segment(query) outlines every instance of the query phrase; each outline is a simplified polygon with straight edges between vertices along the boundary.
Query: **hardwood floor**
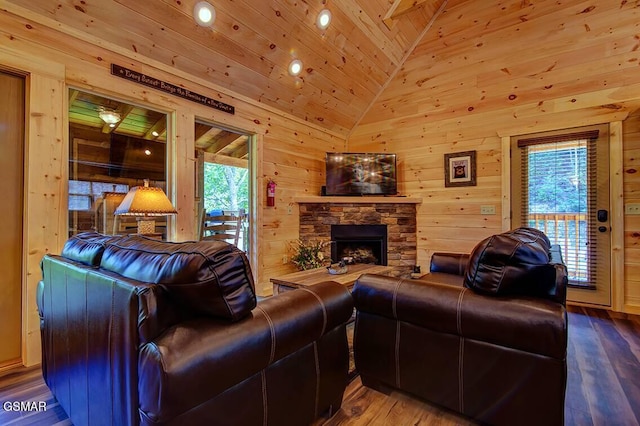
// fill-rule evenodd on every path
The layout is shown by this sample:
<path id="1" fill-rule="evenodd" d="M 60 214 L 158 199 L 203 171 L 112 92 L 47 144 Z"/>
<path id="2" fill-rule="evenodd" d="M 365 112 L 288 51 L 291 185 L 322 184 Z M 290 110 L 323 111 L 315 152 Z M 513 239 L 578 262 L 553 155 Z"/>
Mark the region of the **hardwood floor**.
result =
<path id="1" fill-rule="evenodd" d="M 640 316 L 627 315 L 589 308 L 569 307 L 568 379 L 565 409 L 565 424 L 578 426 L 599 425 L 640 425 Z M 359 425 L 471 425 L 475 423 L 452 412 L 397 392 L 386 395 L 362 386 L 360 380 L 356 377 L 347 388 L 341 410 L 329 419 L 319 419 L 313 426 Z M 0 408 L 0 425 L 69 425 L 70 423 L 42 380 L 39 368 L 21 369 L 4 372 L 0 377 L 0 404 L 9 401 L 47 401 L 47 412 L 14 412 Z"/>
<path id="2" fill-rule="evenodd" d="M 569 306 L 568 347 L 568 375 L 565 408 L 565 426 L 610 425 L 630 426 L 640 424 L 640 316 L 621 314 L 595 309 Z M 327 426 L 350 425 L 472 425 L 476 423 L 457 414 L 398 392 L 393 392 L 388 396 L 362 386 L 360 380 L 356 379 L 347 388 L 341 410 L 330 419 L 319 421 L 317 425 Z"/>
<path id="3" fill-rule="evenodd" d="M 28 368 L 20 368 L 4 372 L 0 377 L 0 419 L 0 425 L 57 425 L 61 426 L 72 425 L 65 412 L 55 399 L 44 382 L 39 366 Z M 46 402 L 46 411 L 19 411 L 7 410 L 5 404 L 13 402 L 20 402 L 23 401 Z"/>

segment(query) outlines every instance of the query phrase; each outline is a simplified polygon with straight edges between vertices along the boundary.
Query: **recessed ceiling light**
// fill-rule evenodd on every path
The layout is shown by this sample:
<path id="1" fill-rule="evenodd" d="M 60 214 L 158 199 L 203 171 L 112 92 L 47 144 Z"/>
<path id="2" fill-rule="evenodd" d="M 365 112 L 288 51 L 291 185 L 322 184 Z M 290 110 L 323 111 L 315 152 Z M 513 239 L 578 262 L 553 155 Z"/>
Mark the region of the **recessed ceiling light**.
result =
<path id="1" fill-rule="evenodd" d="M 201 26 L 208 27 L 212 25 L 216 17 L 216 13 L 214 7 L 206 1 L 201 1 L 195 4 L 193 13 L 196 23 Z"/>
<path id="2" fill-rule="evenodd" d="M 323 9 L 318 15 L 316 22 L 317 27 L 322 30 L 326 29 L 329 25 L 331 21 L 331 16 L 332 18 L 331 12 L 327 9 Z"/>
<path id="3" fill-rule="evenodd" d="M 157 137 L 159 136 L 159 133 L 156 131 L 152 131 L 152 136 Z"/>
<path id="4" fill-rule="evenodd" d="M 289 73 L 293 76 L 297 76 L 302 71 L 302 67 L 303 65 L 301 60 L 297 59 L 295 59 L 290 63 L 289 68 Z"/>
<path id="5" fill-rule="evenodd" d="M 149 149 L 145 149 L 144 152 L 145 155 L 149 156 L 151 155 L 151 151 Z"/>

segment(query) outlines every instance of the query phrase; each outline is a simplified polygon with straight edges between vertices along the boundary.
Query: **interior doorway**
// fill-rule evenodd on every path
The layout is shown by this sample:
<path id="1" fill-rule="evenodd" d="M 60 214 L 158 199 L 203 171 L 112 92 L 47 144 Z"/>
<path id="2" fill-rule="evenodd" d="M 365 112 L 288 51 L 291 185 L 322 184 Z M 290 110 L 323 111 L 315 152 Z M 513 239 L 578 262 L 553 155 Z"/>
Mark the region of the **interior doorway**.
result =
<path id="1" fill-rule="evenodd" d="M 3 95 L 3 100 L 0 104 L 0 173 L 0 183 L 4 200 L 0 205 L 0 215 L 3 221 L 3 230 L 0 234 L 0 268 L 2 272 L 0 280 L 0 334 L 0 369 L 21 363 L 22 329 L 22 260 L 24 164 L 25 116 L 25 77 L 0 71 L 0 91 Z"/>
<path id="2" fill-rule="evenodd" d="M 200 238 L 215 237 L 207 234 L 218 226 L 224 230 L 225 223 L 208 223 L 207 220 L 218 221 L 225 217 L 235 222 L 233 225 L 238 231 L 235 238 L 230 238 L 228 242 L 235 244 L 246 253 L 250 252 L 252 221 L 251 201 L 252 193 L 251 183 L 254 172 L 251 166 L 251 146 L 253 139 L 251 135 L 235 130 L 224 128 L 217 125 L 196 119 L 195 126 L 195 142 L 198 158 L 198 163 L 196 180 L 199 184 L 197 186 L 196 203 L 198 207 L 200 228 Z"/>

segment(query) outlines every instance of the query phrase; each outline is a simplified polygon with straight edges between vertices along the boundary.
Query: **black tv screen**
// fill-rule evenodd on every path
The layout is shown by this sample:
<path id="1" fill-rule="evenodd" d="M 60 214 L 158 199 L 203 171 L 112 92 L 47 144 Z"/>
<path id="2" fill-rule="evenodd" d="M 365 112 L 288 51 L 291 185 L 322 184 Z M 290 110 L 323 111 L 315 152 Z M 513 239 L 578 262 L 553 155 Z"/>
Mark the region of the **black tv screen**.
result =
<path id="1" fill-rule="evenodd" d="M 147 179 L 159 181 L 165 181 L 165 169 L 166 147 L 165 143 L 118 134 L 111 134 L 110 149 L 110 163 L 109 176 L 134 179 Z"/>
<path id="2" fill-rule="evenodd" d="M 397 195 L 397 184 L 396 155 L 385 153 L 339 153 L 327 152 L 326 157 L 326 195 Z"/>

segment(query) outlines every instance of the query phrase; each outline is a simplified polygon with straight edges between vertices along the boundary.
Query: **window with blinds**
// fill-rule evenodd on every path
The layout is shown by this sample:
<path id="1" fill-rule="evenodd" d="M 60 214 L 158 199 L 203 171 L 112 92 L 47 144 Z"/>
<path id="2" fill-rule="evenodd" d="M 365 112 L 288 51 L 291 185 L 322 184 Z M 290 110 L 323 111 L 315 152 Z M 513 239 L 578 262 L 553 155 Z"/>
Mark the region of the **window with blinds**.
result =
<path id="1" fill-rule="evenodd" d="M 596 222 L 597 208 L 597 155 L 596 142 L 598 138 L 598 130 L 593 131 L 573 133 L 518 140 L 517 145 L 520 149 L 521 179 L 520 220 L 522 225 L 540 229 L 547 235 L 553 244 L 560 245 L 564 261 L 567 266 L 570 285 L 595 289 L 598 274 Z"/>

